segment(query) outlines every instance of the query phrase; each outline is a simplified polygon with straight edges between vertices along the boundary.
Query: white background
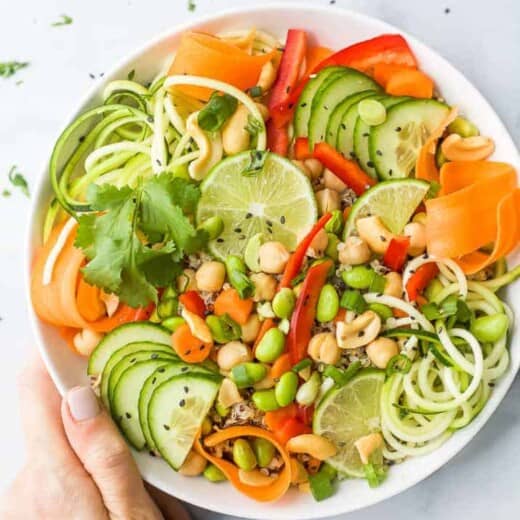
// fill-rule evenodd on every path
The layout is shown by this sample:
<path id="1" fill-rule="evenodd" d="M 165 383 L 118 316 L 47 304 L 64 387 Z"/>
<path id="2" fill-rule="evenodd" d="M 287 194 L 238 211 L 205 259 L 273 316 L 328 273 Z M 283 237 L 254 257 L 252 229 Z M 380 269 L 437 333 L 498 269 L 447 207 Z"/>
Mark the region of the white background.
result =
<path id="1" fill-rule="evenodd" d="M 0 79 L 0 191 L 8 186 L 7 173 L 11 165 L 18 165 L 31 185 L 48 157 L 56 135 L 86 89 L 94 81 L 88 74 L 98 76 L 115 62 L 156 34 L 182 21 L 230 7 L 263 3 L 259 0 L 196 0 L 196 12 L 188 12 L 186 0 L 0 0 L 0 62 L 9 60 L 30 61 L 30 67 L 10 79 Z M 336 5 L 360 11 L 383 19 L 415 35 L 445 56 L 477 86 L 493 105 L 518 144 L 520 137 L 520 5 L 517 0 L 433 0 L 428 2 L 415 0 L 337 0 Z M 520 466 L 520 382 L 518 377 L 507 397 L 477 438 L 446 466 L 426 481 L 397 497 L 350 516 L 360 520 L 387 518 L 442 520 L 492 518 L 496 520 L 518 517 L 520 506 L 519 482 Z M 23 241 L 29 204 L 22 194 L 14 190 L 12 198 L 0 198 L 0 350 L 0 400 L 3 418 L 0 430 L 0 493 L 23 464 L 23 448 L 15 390 L 16 377 L 33 342 L 28 324 L 23 281 Z M 51 27 L 62 13 L 74 18 L 71 26 Z M 194 517 L 202 519 L 225 518 L 200 510 L 194 510 Z M 315 0 L 309 3 L 328 5 L 329 0 Z"/>

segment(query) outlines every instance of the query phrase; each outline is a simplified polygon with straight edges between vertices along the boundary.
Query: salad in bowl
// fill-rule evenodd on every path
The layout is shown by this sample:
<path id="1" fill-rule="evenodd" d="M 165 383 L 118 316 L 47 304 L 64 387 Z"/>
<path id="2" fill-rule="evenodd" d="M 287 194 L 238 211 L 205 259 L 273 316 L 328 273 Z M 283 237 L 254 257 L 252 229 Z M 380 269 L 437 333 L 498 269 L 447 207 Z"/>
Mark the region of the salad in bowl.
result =
<path id="1" fill-rule="evenodd" d="M 496 383 L 509 368 L 508 338 L 514 315 L 499 291 L 520 276 L 520 266 L 507 266 L 506 258 L 520 243 L 520 191 L 514 166 L 490 160 L 496 144 L 441 94 L 443 88 L 424 72 L 403 35 L 386 33 L 336 51 L 315 43 L 304 28 L 288 29 L 285 40 L 255 28 L 223 33 L 185 31 L 167 66 L 149 83 L 137 81 L 133 70 L 106 85 L 102 101 L 79 115 L 58 138 L 48 167 L 54 195 L 46 208 L 41 244 L 33 261 L 30 291 L 37 317 L 56 328 L 72 351 L 86 358 L 91 383 L 131 447 L 160 459 L 182 475 L 229 483 L 248 498 L 263 502 L 278 501 L 292 486 L 320 501 L 334 495 L 339 479 L 365 479 L 370 487 L 383 485 L 392 464 L 433 452 L 483 411 Z"/>

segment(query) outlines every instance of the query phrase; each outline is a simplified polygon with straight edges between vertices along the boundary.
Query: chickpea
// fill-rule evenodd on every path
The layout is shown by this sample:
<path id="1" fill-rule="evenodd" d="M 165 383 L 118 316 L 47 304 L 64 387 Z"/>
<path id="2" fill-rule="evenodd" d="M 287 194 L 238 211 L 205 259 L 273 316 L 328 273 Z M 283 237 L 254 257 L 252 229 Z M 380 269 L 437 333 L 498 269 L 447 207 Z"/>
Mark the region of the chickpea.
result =
<path id="1" fill-rule="evenodd" d="M 315 193 L 316 198 L 318 206 L 319 212 L 322 215 L 328 212 L 340 209 L 340 197 L 338 192 L 327 188 L 326 188 Z"/>
<path id="2" fill-rule="evenodd" d="M 305 175 L 307 177 L 312 180 L 312 176 L 311 171 L 302 160 L 292 160 L 293 164 L 299 168 Z"/>
<path id="3" fill-rule="evenodd" d="M 404 227 L 404 235 L 410 237 L 410 243 L 408 251 L 408 254 L 412 256 L 417 256 L 421 254 L 425 251 L 426 247 L 426 228 L 424 224 L 419 222 L 411 222 Z"/>
<path id="4" fill-rule="evenodd" d="M 183 272 L 177 279 L 177 288 L 179 292 L 191 291 L 192 290 L 197 290 L 196 274 L 195 270 L 187 268 Z"/>
<path id="5" fill-rule="evenodd" d="M 360 218 L 356 221 L 356 227 L 360 237 L 366 242 L 372 251 L 379 254 L 384 254 L 389 246 L 390 242 L 395 235 L 389 231 L 378 216 L 372 216 L 368 217 Z"/>
<path id="6" fill-rule="evenodd" d="M 305 166 L 310 173 L 310 175 L 312 179 L 313 180 L 317 179 L 322 175 L 324 168 L 322 164 L 319 160 L 312 158 L 304 160 L 304 164 Z"/>
<path id="7" fill-rule="evenodd" d="M 308 256 L 315 258 L 320 258 L 323 256 L 326 249 L 328 245 L 329 239 L 327 233 L 325 229 L 321 229 L 316 235 L 312 241 L 309 248 L 308 252 Z"/>
<path id="8" fill-rule="evenodd" d="M 322 332 L 324 333 L 319 333 L 312 337 L 309 343 L 307 351 L 309 355 L 314 361 L 334 365 L 338 362 L 341 356 L 341 351 L 332 332 Z"/>
<path id="9" fill-rule="evenodd" d="M 73 341 L 74 346 L 79 353 L 84 356 L 89 356 L 101 340 L 104 335 L 93 330 L 88 328 L 84 328 L 74 336 Z"/>
<path id="10" fill-rule="evenodd" d="M 240 341 L 232 341 L 219 348 L 217 355 L 217 363 L 220 369 L 226 371 L 230 371 L 235 366 L 241 363 L 251 361 L 253 358 L 250 348 Z"/>
<path id="11" fill-rule="evenodd" d="M 192 449 L 188 454 L 184 462 L 179 469 L 179 473 L 185 476 L 198 476 L 202 474 L 205 469 L 207 465 L 207 460 Z"/>
<path id="12" fill-rule="evenodd" d="M 390 359 L 399 353 L 399 348 L 397 343 L 392 339 L 384 337 L 379 337 L 379 338 L 371 342 L 366 348 L 367 355 L 371 362 L 378 368 L 385 369 Z"/>
<path id="13" fill-rule="evenodd" d="M 255 273 L 250 276 L 251 280 L 255 286 L 255 291 L 253 299 L 257 302 L 262 301 L 271 301 L 274 297 L 276 293 L 277 283 L 276 279 L 271 275 L 263 273 Z"/>
<path id="14" fill-rule="evenodd" d="M 395 272 L 391 272 L 385 275 L 386 282 L 384 290 L 384 295 L 392 296 L 398 298 L 402 297 L 403 288 L 402 277 L 399 273 Z"/>
<path id="15" fill-rule="evenodd" d="M 204 262 L 199 268 L 196 273 L 196 283 L 199 290 L 211 292 L 219 291 L 222 287 L 224 283 L 226 272 L 225 266 L 223 263 L 215 261 L 210 261 L 208 262 Z"/>
<path id="16" fill-rule="evenodd" d="M 262 244 L 259 250 L 259 261 L 261 270 L 266 273 L 278 274 L 283 272 L 289 259 L 290 255 L 285 246 L 280 242 L 272 241 Z"/>
<path id="17" fill-rule="evenodd" d="M 248 108 L 241 104 L 224 126 L 222 130 L 222 142 L 224 151 L 228 155 L 232 155 L 247 150 L 250 144 L 251 134 L 246 130 L 249 114 Z"/>
<path id="18" fill-rule="evenodd" d="M 261 69 L 259 78 L 257 82 L 257 86 L 261 87 L 263 94 L 267 92 L 272 86 L 276 78 L 276 70 L 272 62 L 273 61 L 267 61 Z"/>
<path id="19" fill-rule="evenodd" d="M 257 336 L 260 329 L 261 324 L 259 319 L 258 314 L 255 313 L 250 315 L 250 316 L 245 324 L 241 326 L 241 340 L 245 343 L 250 343 L 254 342 Z"/>
<path id="20" fill-rule="evenodd" d="M 332 171 L 327 168 L 323 172 L 323 183 L 326 188 L 342 193 L 347 187 L 345 183 L 335 175 Z"/>
<path id="21" fill-rule="evenodd" d="M 371 254 L 370 250 L 366 242 L 361 238 L 354 236 L 349 236 L 343 243 L 338 246 L 339 258 L 340 263 L 348 265 L 358 265 L 366 263 L 370 260 Z"/>

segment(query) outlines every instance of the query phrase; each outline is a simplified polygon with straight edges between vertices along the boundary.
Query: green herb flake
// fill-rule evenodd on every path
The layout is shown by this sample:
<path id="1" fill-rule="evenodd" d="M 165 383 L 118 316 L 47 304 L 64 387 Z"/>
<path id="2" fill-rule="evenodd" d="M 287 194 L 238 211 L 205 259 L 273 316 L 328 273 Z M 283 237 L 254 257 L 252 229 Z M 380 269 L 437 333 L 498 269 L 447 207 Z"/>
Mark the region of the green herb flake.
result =
<path id="1" fill-rule="evenodd" d="M 264 126 L 263 122 L 260 121 L 250 114 L 249 113 L 248 120 L 247 124 L 245 128 L 245 129 L 250 135 L 252 139 L 256 138 L 261 131 L 262 131 Z"/>
<path id="2" fill-rule="evenodd" d="M 228 94 L 221 95 L 217 93 L 213 93 L 205 107 L 198 113 L 198 125 L 204 130 L 210 132 L 217 132 L 235 112 L 237 108 L 238 102 L 235 97 Z"/>
<path id="3" fill-rule="evenodd" d="M 196 4 L 194 0 L 188 0 L 188 1 L 187 5 L 188 11 L 193 12 L 196 10 Z"/>
<path id="4" fill-rule="evenodd" d="M 134 79 L 135 75 L 135 69 L 133 69 L 128 73 L 127 78 L 130 82 L 131 81 Z"/>
<path id="5" fill-rule="evenodd" d="M 25 178 L 22 174 L 18 169 L 19 168 L 15 165 L 10 168 L 8 175 L 9 180 L 12 186 L 21 189 L 22 193 L 29 197 L 29 189 L 28 184 Z"/>
<path id="6" fill-rule="evenodd" d="M 63 14 L 62 14 L 60 19 L 57 21 L 51 24 L 52 27 L 58 27 L 67 25 L 71 25 L 73 22 L 73 18 L 67 15 Z"/>
<path id="7" fill-rule="evenodd" d="M 259 174 L 263 169 L 266 160 L 268 155 L 267 151 L 258 150 L 250 152 L 250 162 L 242 173 L 242 175 L 247 176 L 255 176 Z"/>
<path id="8" fill-rule="evenodd" d="M 4 189 L 2 192 L 2 196 L 5 198 L 7 198 L 11 196 L 11 192 L 7 189 Z"/>
<path id="9" fill-rule="evenodd" d="M 22 69 L 28 66 L 29 62 L 8 61 L 10 62 L 0 62 L 0 77 L 8 78 L 12 76 Z"/>

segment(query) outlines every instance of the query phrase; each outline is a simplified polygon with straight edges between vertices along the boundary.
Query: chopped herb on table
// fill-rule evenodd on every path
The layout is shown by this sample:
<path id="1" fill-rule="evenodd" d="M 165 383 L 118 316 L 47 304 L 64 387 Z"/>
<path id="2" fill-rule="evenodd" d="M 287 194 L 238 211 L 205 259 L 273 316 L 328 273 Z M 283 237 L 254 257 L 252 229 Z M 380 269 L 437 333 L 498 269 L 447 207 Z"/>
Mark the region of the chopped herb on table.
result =
<path id="1" fill-rule="evenodd" d="M 73 19 L 70 16 L 63 14 L 61 15 L 61 19 L 51 24 L 51 26 L 56 27 L 62 26 L 69 25 L 73 23 Z"/>
<path id="2" fill-rule="evenodd" d="M 194 1 L 195 0 L 188 0 L 188 9 L 190 12 L 194 12 L 196 9 L 196 5 Z"/>
<path id="3" fill-rule="evenodd" d="M 9 62 L 0 62 L 0 77 L 8 78 L 16 74 L 20 70 L 28 66 L 30 62 L 7 61 Z"/>
<path id="4" fill-rule="evenodd" d="M 9 190 L 5 189 L 2 191 L 2 195 L 5 199 L 6 198 L 11 196 L 11 192 Z"/>
<path id="5" fill-rule="evenodd" d="M 12 186 L 19 188 L 28 198 L 29 196 L 29 189 L 28 184 L 25 178 L 18 169 L 15 165 L 10 168 L 8 175 L 9 180 Z M 8 190 L 4 190 L 3 195 L 8 196 L 4 193 Z"/>

